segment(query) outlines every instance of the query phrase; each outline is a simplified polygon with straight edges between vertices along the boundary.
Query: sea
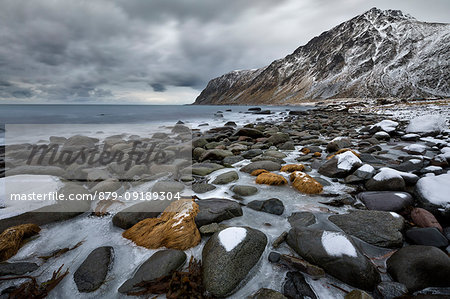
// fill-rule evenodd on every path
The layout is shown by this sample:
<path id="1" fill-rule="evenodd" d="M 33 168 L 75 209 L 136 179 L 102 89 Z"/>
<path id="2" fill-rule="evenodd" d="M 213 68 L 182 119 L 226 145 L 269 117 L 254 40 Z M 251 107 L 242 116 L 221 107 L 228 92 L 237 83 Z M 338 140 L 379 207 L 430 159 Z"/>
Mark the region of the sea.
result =
<path id="1" fill-rule="evenodd" d="M 269 120 L 277 118 L 282 114 L 287 114 L 291 110 L 306 110 L 312 108 L 307 106 L 229 106 L 207 105 L 79 105 L 61 104 L 57 105 L 39 104 L 0 104 L 0 145 L 5 144 L 5 137 L 12 142 L 34 142 L 48 135 L 67 136 L 80 133 L 102 135 L 126 133 L 141 135 L 143 133 L 149 133 L 149 128 L 170 126 L 180 121 L 194 129 L 203 127 L 224 125 L 227 121 L 233 121 L 240 125 L 259 120 Z M 266 115 L 254 114 L 249 108 L 259 107 L 263 110 L 270 110 L 272 114 Z"/>

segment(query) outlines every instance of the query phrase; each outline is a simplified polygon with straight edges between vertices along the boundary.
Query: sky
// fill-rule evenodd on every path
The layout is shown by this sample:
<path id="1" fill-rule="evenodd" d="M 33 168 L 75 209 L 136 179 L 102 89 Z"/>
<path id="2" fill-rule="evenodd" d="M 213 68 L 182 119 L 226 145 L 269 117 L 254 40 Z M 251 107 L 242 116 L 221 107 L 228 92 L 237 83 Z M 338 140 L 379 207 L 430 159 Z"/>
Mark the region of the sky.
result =
<path id="1" fill-rule="evenodd" d="M 88 103 L 111 104 L 191 104 L 211 79 L 233 70 L 259 68 L 287 55 L 319 34 L 373 7 L 384 9 L 399 9 L 422 21 L 450 23 L 450 0 L 328 0 L 144 0 L 0 0 L 0 103 L 58 103 L 79 104 Z"/>

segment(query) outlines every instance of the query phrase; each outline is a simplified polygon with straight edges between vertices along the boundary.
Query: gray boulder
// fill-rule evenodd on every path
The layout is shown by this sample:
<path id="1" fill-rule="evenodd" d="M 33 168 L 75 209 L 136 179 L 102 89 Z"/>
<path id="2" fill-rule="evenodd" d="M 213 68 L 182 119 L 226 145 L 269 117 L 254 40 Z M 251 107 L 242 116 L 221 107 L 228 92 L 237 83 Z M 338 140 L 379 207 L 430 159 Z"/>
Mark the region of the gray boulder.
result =
<path id="1" fill-rule="evenodd" d="M 370 210 L 387 211 L 400 212 L 413 205 L 413 198 L 409 193 L 405 192 L 379 191 L 370 191 L 366 192 L 362 192 L 357 195 L 356 198 L 363 202 L 367 208 Z"/>
<path id="2" fill-rule="evenodd" d="M 435 227 L 427 227 L 425 228 L 412 228 L 406 231 L 406 237 L 409 242 L 416 245 L 422 245 L 438 247 L 443 248 L 447 247 L 449 244 L 448 239 Z"/>
<path id="3" fill-rule="evenodd" d="M 0 263 L 0 276 L 14 275 L 22 275 L 29 272 L 32 272 L 38 269 L 39 267 L 36 263 L 22 262 L 13 262 L 11 263 L 7 262 L 4 262 Z"/>
<path id="4" fill-rule="evenodd" d="M 284 295 L 274 290 L 265 288 L 261 288 L 254 294 L 247 299 L 288 299 Z"/>
<path id="5" fill-rule="evenodd" d="M 329 217 L 329 220 L 335 224 L 348 234 L 355 236 L 368 243 L 376 246 L 392 248 L 393 247 L 401 247 L 403 243 L 403 236 L 401 232 L 404 227 L 404 219 L 399 214 L 381 211 L 352 210 L 349 214 L 333 215 Z"/>
<path id="6" fill-rule="evenodd" d="M 413 245 L 411 246 L 403 247 L 392 255 L 387 261 L 387 270 L 393 279 L 405 285 L 410 292 L 412 292 L 429 287 L 449 287 L 450 267 L 450 257 L 438 248 L 430 246 Z"/>
<path id="7" fill-rule="evenodd" d="M 259 138 L 264 136 L 263 132 L 262 132 L 259 130 L 251 128 L 239 128 L 234 134 L 234 136 L 247 136 L 253 138 Z"/>
<path id="8" fill-rule="evenodd" d="M 257 169 L 264 169 L 268 171 L 277 171 L 281 169 L 281 165 L 282 164 L 271 161 L 256 161 L 258 162 L 253 162 L 241 168 L 240 171 L 248 173 L 250 173 Z"/>
<path id="9" fill-rule="evenodd" d="M 230 189 L 236 194 L 242 196 L 249 196 L 257 193 L 258 191 L 258 189 L 257 188 L 253 186 L 239 185 L 235 185 Z"/>
<path id="10" fill-rule="evenodd" d="M 373 290 L 380 281 L 380 275 L 373 264 L 364 255 L 356 246 L 350 237 L 343 233 L 296 227 L 290 230 L 287 237 L 287 243 L 292 248 L 303 258 L 309 262 L 323 268 L 329 274 L 337 278 L 350 285 L 367 290 Z"/>
<path id="11" fill-rule="evenodd" d="M 295 212 L 291 214 L 292 215 L 288 217 L 288 222 L 289 222 L 292 228 L 299 227 L 306 227 L 316 223 L 316 218 L 314 214 L 310 212 L 304 211 L 300 212 Z"/>
<path id="12" fill-rule="evenodd" d="M 74 280 L 77 287 L 80 292 L 90 292 L 94 291 L 100 287 L 104 282 L 109 269 L 111 263 L 113 259 L 113 248 L 109 246 L 104 247 L 100 247 L 92 251 L 75 272 L 74 275 Z"/>
<path id="13" fill-rule="evenodd" d="M 184 190 L 185 186 L 185 185 L 179 182 L 175 181 L 160 181 L 155 183 L 151 190 L 153 192 L 158 192 L 173 193 L 174 195 Z"/>
<path id="14" fill-rule="evenodd" d="M 227 184 L 231 182 L 235 181 L 239 179 L 239 176 L 237 172 L 235 171 L 230 171 L 225 173 L 224 173 L 217 176 L 216 179 L 211 183 L 214 184 Z"/>
<path id="15" fill-rule="evenodd" d="M 192 189 L 195 193 L 200 194 L 208 192 L 213 190 L 217 187 L 211 184 L 205 183 L 201 183 L 199 184 L 194 184 L 192 185 Z"/>
<path id="16" fill-rule="evenodd" d="M 256 264 L 259 260 L 267 244 L 267 238 L 264 233 L 252 228 L 244 227 L 230 227 L 214 234 L 207 242 L 202 250 L 203 282 L 206 290 L 214 296 L 220 297 L 224 297 L 231 294 L 236 291 L 250 271 Z"/>
<path id="17" fill-rule="evenodd" d="M 348 148 L 352 147 L 352 143 L 350 138 L 348 137 L 339 137 L 334 139 L 327 144 L 326 151 L 329 152 L 335 152 L 341 149 Z"/>
<path id="18" fill-rule="evenodd" d="M 450 220 L 450 208 L 448 208 L 450 201 L 449 195 L 450 193 L 450 173 L 440 175 L 420 178 L 416 185 L 414 192 L 418 201 L 420 206 L 428 210 L 437 215 L 442 215 L 448 220 Z"/>
<path id="19" fill-rule="evenodd" d="M 170 205 L 171 201 L 150 201 L 140 202 L 122 210 L 115 214 L 112 219 L 112 222 L 114 225 L 123 229 L 127 229 L 131 227 L 137 223 L 147 218 L 156 218 L 166 207 Z"/>
<path id="20" fill-rule="evenodd" d="M 402 283 L 388 281 L 384 281 L 377 285 L 375 292 L 375 298 L 384 299 L 393 299 L 407 294 L 408 290 L 405 285 L 401 284 Z"/>
<path id="21" fill-rule="evenodd" d="M 247 207 L 252 209 L 255 210 L 272 214 L 279 215 L 283 214 L 284 210 L 284 207 L 283 202 L 276 198 L 270 198 L 272 199 L 264 200 L 258 200 L 252 201 L 247 204 Z"/>
<path id="22" fill-rule="evenodd" d="M 169 275 L 171 271 L 179 269 L 186 261 L 186 255 L 183 251 L 179 250 L 168 249 L 166 250 L 162 250 L 155 253 L 138 268 L 133 277 L 127 280 L 122 284 L 118 290 L 121 293 L 137 292 L 142 290 L 142 288 L 135 286 L 138 284 L 144 282 L 150 281 L 163 276 Z"/>
<path id="23" fill-rule="evenodd" d="M 302 273 L 292 271 L 287 273 L 283 289 L 283 294 L 289 298 L 301 299 L 306 298 L 316 299 L 317 298 L 314 292 L 306 281 Z"/>
<path id="24" fill-rule="evenodd" d="M 320 166 L 318 170 L 320 174 L 330 177 L 335 177 L 342 178 L 354 172 L 358 168 L 363 165 L 362 164 L 361 160 L 349 151 L 341 154 L 337 155 L 332 158 L 328 160 Z"/>
<path id="25" fill-rule="evenodd" d="M 218 223 L 222 221 L 236 217 L 242 216 L 243 214 L 241 206 L 237 202 L 227 199 L 212 198 L 208 199 L 204 199 L 196 201 L 199 206 L 199 212 L 196 217 L 195 221 L 198 227 L 209 224 L 214 223 Z"/>

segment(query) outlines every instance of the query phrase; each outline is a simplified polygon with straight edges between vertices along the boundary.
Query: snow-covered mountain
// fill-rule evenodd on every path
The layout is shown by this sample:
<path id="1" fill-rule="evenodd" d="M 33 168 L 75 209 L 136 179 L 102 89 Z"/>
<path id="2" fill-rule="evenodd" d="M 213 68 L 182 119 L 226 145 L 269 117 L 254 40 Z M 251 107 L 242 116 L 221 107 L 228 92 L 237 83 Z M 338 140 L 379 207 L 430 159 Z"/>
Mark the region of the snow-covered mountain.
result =
<path id="1" fill-rule="evenodd" d="M 397 10 L 382 10 L 372 9 L 323 33 L 284 58 L 272 62 L 269 66 L 254 70 L 234 71 L 212 80 L 196 99 L 195 104 L 285 104 L 298 102 L 308 99 L 345 98 L 351 97 L 360 98 L 396 97 L 406 98 L 450 97 L 450 24 L 422 22 Z"/>

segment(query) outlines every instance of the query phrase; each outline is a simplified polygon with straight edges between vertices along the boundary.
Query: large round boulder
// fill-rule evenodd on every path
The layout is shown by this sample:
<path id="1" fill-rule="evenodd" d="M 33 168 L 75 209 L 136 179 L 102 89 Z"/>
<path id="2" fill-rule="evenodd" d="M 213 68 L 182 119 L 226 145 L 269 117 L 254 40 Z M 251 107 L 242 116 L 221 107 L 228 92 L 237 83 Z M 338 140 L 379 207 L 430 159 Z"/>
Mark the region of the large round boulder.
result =
<path id="1" fill-rule="evenodd" d="M 213 234 L 205 245 L 202 252 L 203 272 L 203 282 L 206 290 L 214 296 L 219 297 L 224 297 L 231 294 L 236 291 L 251 270 L 259 260 L 267 244 L 267 238 L 263 232 L 247 227 L 230 227 Z"/>
<path id="2" fill-rule="evenodd" d="M 449 287 L 450 267 L 450 257 L 438 248 L 430 246 L 413 245 L 411 246 L 403 247 L 392 255 L 387 261 L 387 269 L 389 274 L 397 281 L 405 285 L 411 293 L 412 292 L 429 287 Z"/>
<path id="3" fill-rule="evenodd" d="M 313 264 L 320 266 L 329 274 L 337 278 L 350 285 L 367 290 L 373 290 L 380 281 L 380 275 L 376 268 L 362 252 L 357 247 L 352 239 L 344 233 L 297 227 L 290 230 L 287 237 L 287 243 L 292 248 L 304 259 Z"/>

